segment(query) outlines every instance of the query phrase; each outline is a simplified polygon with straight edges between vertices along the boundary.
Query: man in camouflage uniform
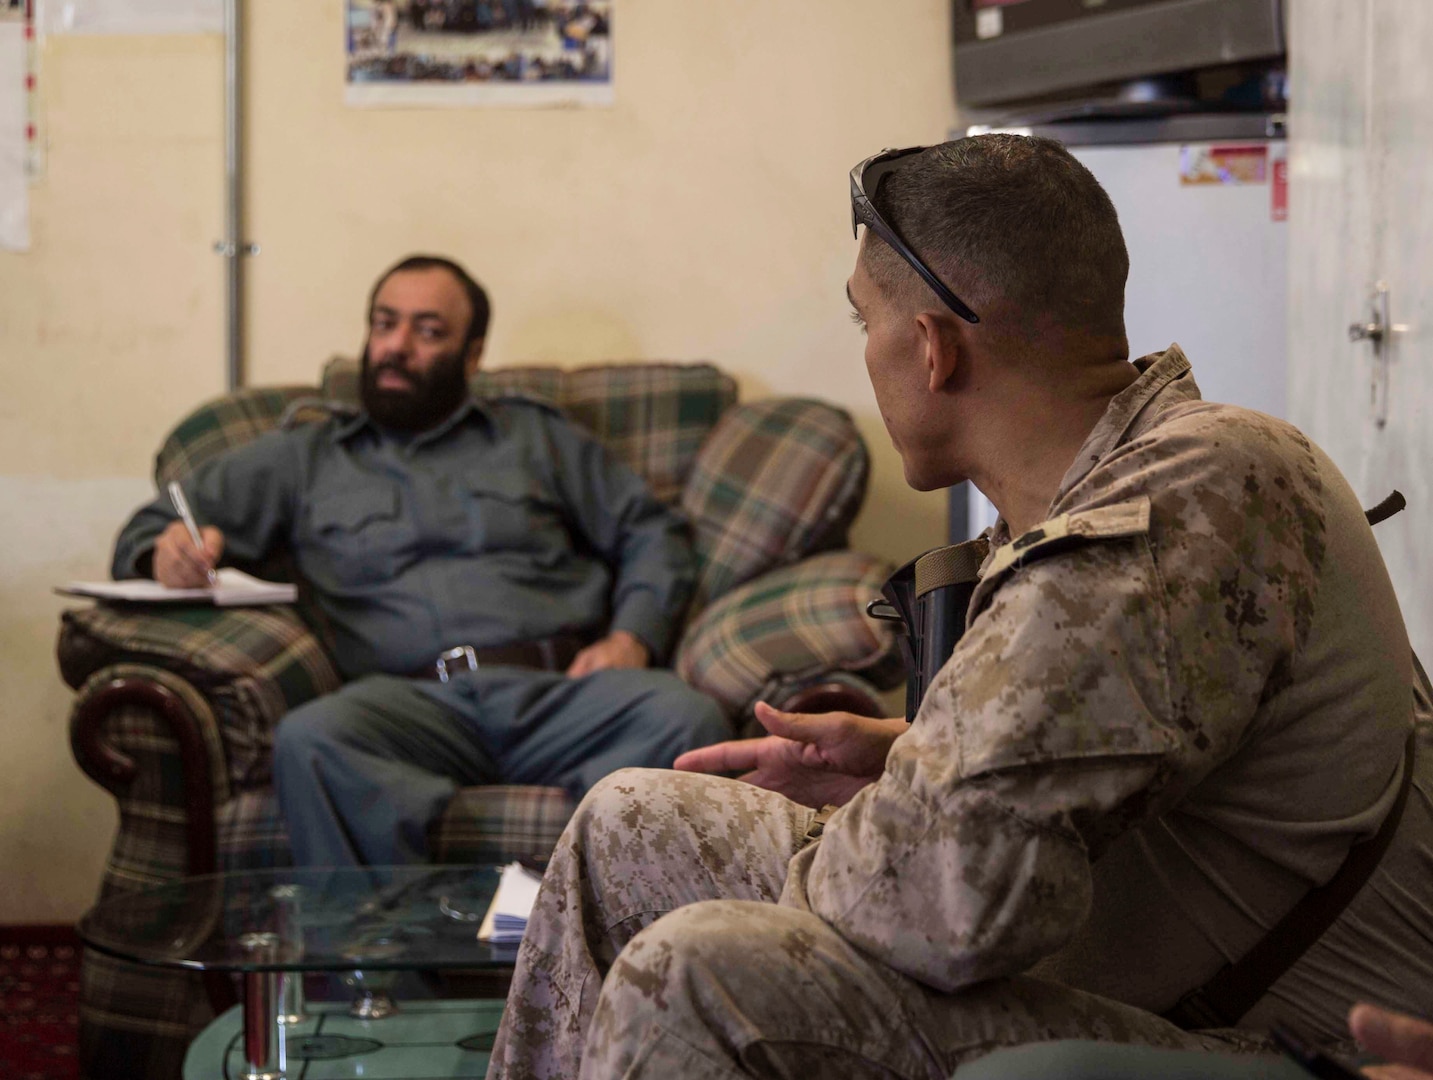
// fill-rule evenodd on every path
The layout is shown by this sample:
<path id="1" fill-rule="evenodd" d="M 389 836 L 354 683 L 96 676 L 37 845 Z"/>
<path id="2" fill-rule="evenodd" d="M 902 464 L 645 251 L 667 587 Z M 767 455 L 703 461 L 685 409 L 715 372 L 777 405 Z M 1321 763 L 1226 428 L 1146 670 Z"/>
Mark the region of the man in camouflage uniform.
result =
<path id="1" fill-rule="evenodd" d="M 848 292 L 868 335 L 865 359 L 882 414 L 914 488 L 931 489 L 971 478 L 1001 509 L 962 639 L 910 724 L 845 716 L 797 717 L 758 708 L 771 737 L 696 751 L 677 761 L 679 770 L 746 771 L 741 780 L 663 771 L 619 771 L 591 791 L 555 851 L 524 944 L 489 1077 L 946 1077 L 955 1066 L 1005 1044 L 1071 1037 L 1210 1049 L 1249 1042 L 1241 1032 L 1189 1033 L 1158 1016 L 1244 951 L 1381 824 L 1404 782 L 1406 741 L 1417 718 L 1420 742 L 1413 788 L 1392 846 L 1344 915 L 1239 1023 L 1255 1035 L 1277 1014 L 1323 1039 L 1340 1037 L 1348 1005 L 1361 998 L 1413 1012 L 1433 1000 L 1433 830 L 1429 719 L 1395 597 L 1358 500 L 1328 458 L 1287 423 L 1202 400 L 1179 348 L 1129 363 L 1122 316 L 1127 260 L 1114 209 L 1091 175 L 1054 142 L 989 135 L 910 154 L 887 168 L 873 202 L 898 245 L 868 230 Z M 840 804 L 821 828 L 815 807 Z"/>

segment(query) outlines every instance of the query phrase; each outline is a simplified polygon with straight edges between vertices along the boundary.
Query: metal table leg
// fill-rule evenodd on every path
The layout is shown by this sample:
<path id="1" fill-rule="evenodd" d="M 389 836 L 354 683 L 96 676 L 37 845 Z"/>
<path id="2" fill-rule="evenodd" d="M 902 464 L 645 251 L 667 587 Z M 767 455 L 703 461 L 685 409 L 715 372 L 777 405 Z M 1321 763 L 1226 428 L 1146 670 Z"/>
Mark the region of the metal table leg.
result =
<path id="1" fill-rule="evenodd" d="M 281 884 L 271 888 L 269 894 L 274 903 L 276 931 L 287 961 L 298 961 L 304 956 L 304 938 L 301 911 L 302 890 L 295 884 Z M 299 1024 L 308 1019 L 305 1007 L 302 971 L 286 971 L 281 974 L 282 1008 L 279 1015 L 280 1023 L 287 1025 Z"/>
<path id="2" fill-rule="evenodd" d="M 285 1013 L 283 973 L 275 971 L 250 971 L 243 974 L 243 1036 L 245 1063 L 244 1080 L 286 1080 L 286 1028 L 280 1019 Z M 256 961 L 275 958 L 278 950 L 279 935 L 271 933 L 251 933 L 240 937 L 240 946 L 254 954 Z"/>

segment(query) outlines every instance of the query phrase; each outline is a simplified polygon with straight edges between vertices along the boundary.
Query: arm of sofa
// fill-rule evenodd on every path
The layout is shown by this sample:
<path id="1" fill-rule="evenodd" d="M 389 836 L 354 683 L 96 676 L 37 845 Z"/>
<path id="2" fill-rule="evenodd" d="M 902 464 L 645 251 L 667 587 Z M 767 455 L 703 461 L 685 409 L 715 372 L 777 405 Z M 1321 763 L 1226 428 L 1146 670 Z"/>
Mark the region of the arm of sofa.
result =
<path id="1" fill-rule="evenodd" d="M 92 688 L 95 673 L 120 664 L 169 673 L 192 692 L 205 706 L 198 714 L 211 716 L 223 769 L 232 787 L 241 788 L 265 784 L 269 774 L 273 727 L 286 712 L 307 700 L 337 688 L 340 680 L 318 641 L 293 610 L 286 607 L 222 608 L 194 606 L 161 607 L 104 604 L 64 612 L 57 652 L 62 676 L 75 689 Z M 135 702 L 145 675 L 132 673 L 123 693 L 112 689 L 105 700 Z M 85 712 L 87 730 L 102 728 L 103 705 L 90 705 L 82 693 L 75 713 Z"/>
<path id="2" fill-rule="evenodd" d="M 106 871 L 105 891 L 146 885 L 183 876 L 211 873 L 216 869 L 216 812 L 231 793 L 219 727 L 212 708 L 190 682 L 168 671 L 140 664 L 116 664 L 97 671 L 81 686 L 71 716 L 69 740 L 77 763 L 90 778 L 114 795 L 120 811 L 120 826 Z"/>
<path id="3" fill-rule="evenodd" d="M 827 552 L 767 573 L 722 596 L 689 624 L 677 653 L 675 669 L 690 684 L 715 698 L 735 716 L 749 716 L 757 699 L 790 711 L 846 710 L 867 715 L 883 714 L 875 692 L 895 685 L 904 679 L 896 638 L 888 625 L 866 616 L 865 603 L 878 596 L 890 568 L 878 559 L 852 551 Z"/>

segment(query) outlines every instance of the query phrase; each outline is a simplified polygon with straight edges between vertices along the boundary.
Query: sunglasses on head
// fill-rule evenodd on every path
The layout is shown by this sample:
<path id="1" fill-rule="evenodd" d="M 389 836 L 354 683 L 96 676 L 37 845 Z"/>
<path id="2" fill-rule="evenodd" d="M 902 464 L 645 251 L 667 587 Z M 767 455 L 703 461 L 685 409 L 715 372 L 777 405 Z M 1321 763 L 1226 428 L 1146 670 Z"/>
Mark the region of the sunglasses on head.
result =
<path id="1" fill-rule="evenodd" d="M 887 149 L 857 164 L 850 172 L 850 189 L 853 236 L 858 234 L 858 226 L 864 224 L 903 258 L 935 293 L 943 303 L 962 319 L 973 324 L 980 323 L 979 317 L 945 285 L 879 214 L 867 193 L 878 193 L 881 181 L 893 171 L 902 159 L 929 148 L 922 146 L 895 150 Z"/>

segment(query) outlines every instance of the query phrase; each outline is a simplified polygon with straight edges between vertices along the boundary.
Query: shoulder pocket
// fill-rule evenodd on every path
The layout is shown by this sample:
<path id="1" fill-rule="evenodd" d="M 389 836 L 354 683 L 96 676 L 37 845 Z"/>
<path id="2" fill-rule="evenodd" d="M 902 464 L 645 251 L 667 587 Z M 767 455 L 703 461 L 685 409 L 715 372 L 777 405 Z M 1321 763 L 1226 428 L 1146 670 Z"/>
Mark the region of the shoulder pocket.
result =
<path id="1" fill-rule="evenodd" d="M 1000 582 L 1008 575 L 1029 564 L 1093 541 L 1148 535 L 1150 525 L 1150 500 L 1146 495 L 1136 499 L 1105 507 L 1068 513 L 1046 521 L 992 552 L 974 592 L 969 609 L 968 624 L 983 607 Z"/>
<path id="2" fill-rule="evenodd" d="M 995 551 L 984 576 L 994 576 L 1057 553 L 1086 541 L 1144 535 L 1148 533 L 1150 524 L 1150 499 L 1145 497 L 1110 506 L 1064 514 L 1040 524 Z"/>

